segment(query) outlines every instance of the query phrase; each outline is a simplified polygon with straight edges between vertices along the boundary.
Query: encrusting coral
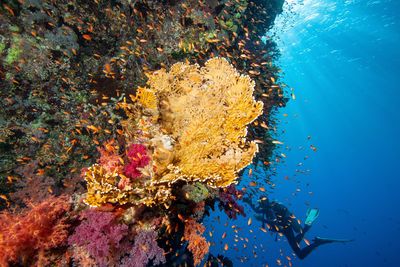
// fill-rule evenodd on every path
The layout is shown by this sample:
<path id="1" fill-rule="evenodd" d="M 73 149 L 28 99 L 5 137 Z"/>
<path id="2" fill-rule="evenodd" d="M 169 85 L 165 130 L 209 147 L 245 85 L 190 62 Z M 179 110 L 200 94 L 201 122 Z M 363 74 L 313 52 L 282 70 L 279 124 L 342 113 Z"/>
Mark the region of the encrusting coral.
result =
<path id="1" fill-rule="evenodd" d="M 201 183 L 197 182 L 193 184 L 188 184 L 183 186 L 182 189 L 182 191 L 186 199 L 194 202 L 197 203 L 201 202 L 210 196 L 210 192 L 208 191 L 206 186 Z"/>
<path id="2" fill-rule="evenodd" d="M 199 182 L 215 188 L 228 186 L 236 182 L 238 172 L 251 163 L 258 148 L 256 142 L 246 140 L 247 126 L 263 112 L 263 104 L 253 99 L 254 83 L 249 76 L 239 74 L 233 66 L 224 58 L 214 58 L 207 61 L 203 67 L 186 63 L 175 63 L 168 72 L 163 69 L 148 75 L 147 88 L 139 87 L 136 96 L 131 96 L 134 104 L 121 103 L 121 107 L 128 113 L 128 119 L 123 122 L 125 138 L 129 148 L 124 173 L 107 171 L 101 165 L 93 165 L 86 173 L 88 188 L 86 203 L 93 206 L 97 206 L 107 203 L 124 204 L 128 203 L 152 205 L 157 202 L 165 203 L 169 201 L 172 185 L 181 180 L 188 183 Z"/>

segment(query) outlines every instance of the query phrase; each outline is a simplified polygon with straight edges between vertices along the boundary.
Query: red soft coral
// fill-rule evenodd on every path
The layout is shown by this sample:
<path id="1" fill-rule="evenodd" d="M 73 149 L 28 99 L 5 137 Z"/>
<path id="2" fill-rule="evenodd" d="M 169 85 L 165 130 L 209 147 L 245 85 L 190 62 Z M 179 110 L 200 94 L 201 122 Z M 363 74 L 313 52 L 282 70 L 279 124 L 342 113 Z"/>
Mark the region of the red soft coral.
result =
<path id="1" fill-rule="evenodd" d="M 191 218 L 185 221 L 184 235 L 184 239 L 189 242 L 188 249 L 193 255 L 194 264 L 195 266 L 199 265 L 204 257 L 209 251 L 209 244 L 206 240 L 202 235 L 205 230 L 205 227 Z"/>
<path id="2" fill-rule="evenodd" d="M 70 205 L 66 196 L 60 197 L 51 197 L 22 214 L 13 214 L 6 212 L 0 214 L 0 266 L 8 266 L 8 263 L 20 263 L 26 265 L 32 261 L 32 257 L 39 262 L 45 262 L 44 256 L 45 251 L 64 244 L 68 236 L 68 225 L 66 221 L 65 213 L 69 210 Z"/>
<path id="3" fill-rule="evenodd" d="M 149 164 L 150 160 L 150 158 L 147 154 L 146 148 L 144 145 L 140 144 L 132 144 L 129 148 L 127 154 L 129 162 L 128 163 L 125 167 L 124 170 L 125 175 L 130 178 L 134 179 L 140 177 L 141 175 L 139 168 L 142 168 Z"/>

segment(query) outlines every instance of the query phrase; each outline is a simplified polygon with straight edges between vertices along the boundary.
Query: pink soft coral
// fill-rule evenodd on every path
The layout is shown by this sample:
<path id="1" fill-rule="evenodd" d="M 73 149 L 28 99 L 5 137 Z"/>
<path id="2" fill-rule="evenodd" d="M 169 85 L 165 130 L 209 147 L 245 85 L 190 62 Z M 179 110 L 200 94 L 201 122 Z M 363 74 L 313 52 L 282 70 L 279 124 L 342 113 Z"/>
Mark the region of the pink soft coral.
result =
<path id="1" fill-rule="evenodd" d="M 151 262 L 151 266 L 155 266 L 166 262 L 164 254 L 164 250 L 158 246 L 157 241 L 157 233 L 153 230 L 145 230 L 139 232 L 135 238 L 134 245 L 128 256 L 122 259 L 121 264 L 122 267 L 144 267 L 149 265 L 149 262 Z"/>
<path id="2" fill-rule="evenodd" d="M 60 197 L 51 197 L 22 214 L 13 214 L 6 212 L 0 214 L 0 266 L 8 266 L 8 263 L 13 263 L 26 265 L 32 262 L 32 257 L 41 263 L 45 262 L 44 256 L 46 250 L 52 249 L 64 244 L 67 239 L 68 233 L 68 229 L 67 218 L 64 216 L 69 209 L 70 205 L 66 196 Z"/>
<path id="3" fill-rule="evenodd" d="M 144 145 L 140 144 L 132 144 L 129 148 L 127 153 L 128 159 L 129 161 L 127 165 L 125 165 L 124 172 L 126 176 L 133 179 L 137 178 L 141 176 L 141 171 L 137 168 L 142 168 L 149 164 L 150 160 L 150 158 L 147 154 L 146 148 Z"/>
<path id="4" fill-rule="evenodd" d="M 83 220 L 79 226 L 75 230 L 74 234 L 70 236 L 68 241 L 70 245 L 73 245 L 84 248 L 96 261 L 99 266 L 107 266 L 114 261 L 113 257 L 118 254 L 118 250 L 123 250 L 123 244 L 122 240 L 128 233 L 128 227 L 125 225 L 117 222 L 115 214 L 108 212 L 104 212 L 92 209 L 88 209 L 81 214 Z"/>

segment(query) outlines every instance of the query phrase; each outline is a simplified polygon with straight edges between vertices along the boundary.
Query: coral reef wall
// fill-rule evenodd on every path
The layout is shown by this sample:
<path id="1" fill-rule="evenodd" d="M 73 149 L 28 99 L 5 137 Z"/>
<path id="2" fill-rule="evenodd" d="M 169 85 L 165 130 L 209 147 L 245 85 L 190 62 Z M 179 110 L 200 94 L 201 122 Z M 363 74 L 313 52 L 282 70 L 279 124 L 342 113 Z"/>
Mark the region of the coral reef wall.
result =
<path id="1" fill-rule="evenodd" d="M 254 161 L 267 168 L 274 145 L 269 132 L 274 123 L 272 115 L 275 109 L 285 105 L 284 87 L 278 80 L 280 71 L 273 63 L 278 54 L 273 40 L 262 38 L 282 9 L 283 0 L 179 0 L 121 0 L 111 1 L 7 0 L 0 3 L 0 208 L 3 218 L 16 218 L 37 228 L 28 218 L 40 207 L 48 205 L 54 199 L 68 199 L 63 218 L 43 218 L 55 225 L 60 224 L 62 233 L 77 233 L 93 218 L 103 218 L 110 235 L 99 238 L 105 251 L 95 251 L 77 237 L 55 242 L 43 249 L 39 241 L 32 247 L 17 252 L 17 245 L 10 245 L 13 241 L 2 239 L 1 243 L 12 257 L 8 260 L 13 264 L 66 264 L 70 262 L 91 265 L 133 265 L 131 259 L 140 254 L 141 264 L 186 262 L 199 264 L 208 251 L 208 243 L 201 235 L 204 230 L 201 221 L 215 202 L 232 218 L 244 213 L 243 208 L 234 201 L 242 195 L 234 187 L 243 168 Z M 181 250 L 180 256 L 169 252 Z M 49 233 L 42 238 L 52 238 Z M 146 235 L 152 240 L 142 240 Z M 117 233 L 112 229 L 124 229 Z M 7 256 L 2 262 L 7 265 Z M 115 254 L 118 247 L 121 254 Z"/>

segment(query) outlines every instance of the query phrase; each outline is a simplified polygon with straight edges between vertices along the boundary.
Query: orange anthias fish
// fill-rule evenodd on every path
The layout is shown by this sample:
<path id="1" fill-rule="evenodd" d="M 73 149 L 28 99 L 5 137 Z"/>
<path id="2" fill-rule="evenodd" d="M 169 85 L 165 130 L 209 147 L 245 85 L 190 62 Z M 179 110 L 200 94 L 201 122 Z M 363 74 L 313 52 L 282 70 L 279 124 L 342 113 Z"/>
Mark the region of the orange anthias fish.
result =
<path id="1" fill-rule="evenodd" d="M 82 35 L 83 39 L 84 39 L 88 41 L 91 41 L 92 39 L 92 37 L 88 34 L 84 34 Z"/>

